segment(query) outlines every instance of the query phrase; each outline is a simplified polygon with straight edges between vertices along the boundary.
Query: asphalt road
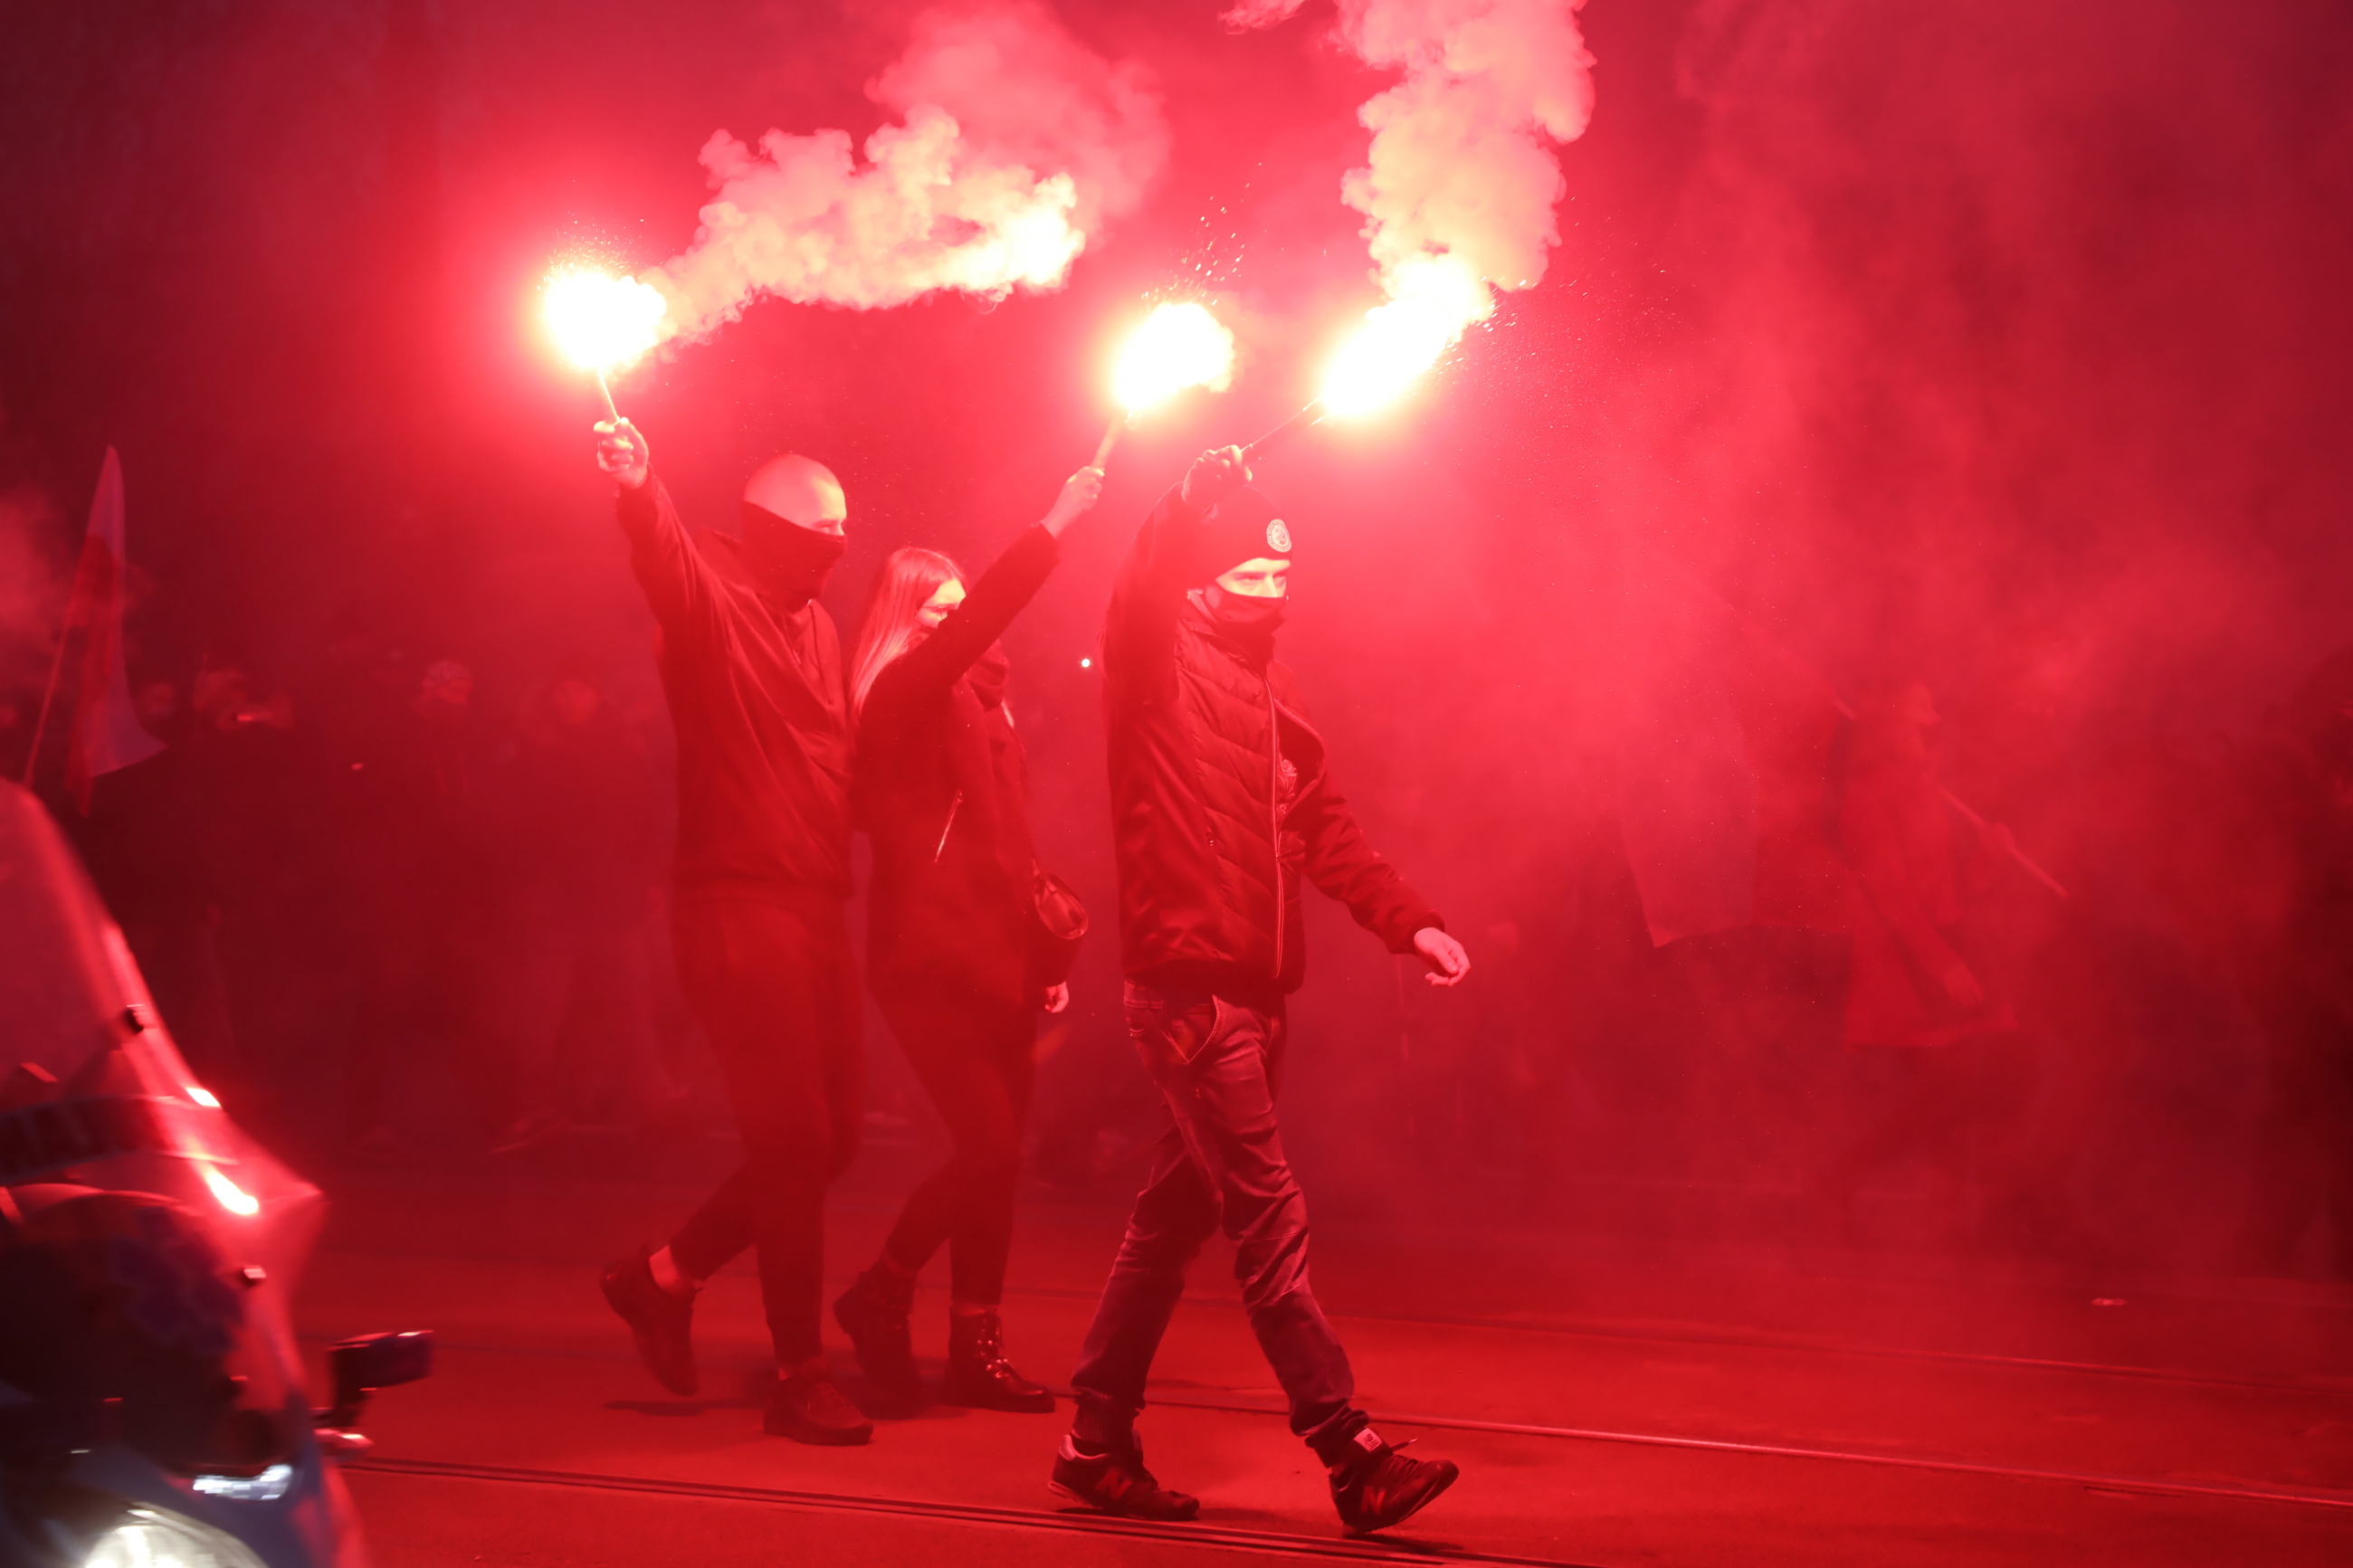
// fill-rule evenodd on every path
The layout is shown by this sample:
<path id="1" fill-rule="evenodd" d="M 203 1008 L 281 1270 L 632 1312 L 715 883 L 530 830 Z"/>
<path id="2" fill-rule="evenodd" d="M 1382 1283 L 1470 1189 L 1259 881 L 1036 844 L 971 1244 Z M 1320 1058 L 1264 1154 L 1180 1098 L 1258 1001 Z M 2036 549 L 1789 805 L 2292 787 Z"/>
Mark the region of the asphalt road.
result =
<path id="1" fill-rule="evenodd" d="M 1341 1535 L 1313 1459 L 1293 1438 L 1214 1248 L 1170 1331 L 1142 1429 L 1162 1479 L 1204 1498 L 1199 1522 L 1158 1528 L 1063 1510 L 1044 1489 L 1060 1419 L 934 1407 L 853 1450 L 812 1449 L 762 1436 L 756 1394 L 767 1368 L 754 1280 L 744 1264 L 712 1283 L 698 1310 L 704 1397 L 677 1401 L 644 1374 L 594 1288 L 597 1264 L 667 1227 L 692 1200 L 691 1173 L 622 1173 L 575 1158 L 518 1166 L 356 1173 L 327 1183 L 337 1211 L 296 1301 L 311 1346 L 370 1329 L 432 1327 L 443 1351 L 433 1380 L 380 1395 L 367 1417 L 375 1449 L 346 1469 L 379 1568 L 821 1563 L 1188 1563 L 1324 1559 L 1544 1564 L 2328 1563 L 2353 1563 L 2353 1290 L 2285 1281 L 2107 1279 L 1934 1261 L 1340 1228 L 1318 1234 L 1315 1275 L 1379 1426 L 1463 1466 L 1456 1489 L 1396 1536 L 1354 1542 Z M 1015 1360 L 1044 1382 L 1065 1380 L 1119 1230 L 1116 1202 L 1028 1194 L 1006 1312 Z M 829 1263 L 839 1285 L 871 1257 L 915 1157 L 870 1159 L 837 1198 Z M 918 1297 L 918 1350 L 936 1359 L 944 1341 L 944 1289 Z"/>

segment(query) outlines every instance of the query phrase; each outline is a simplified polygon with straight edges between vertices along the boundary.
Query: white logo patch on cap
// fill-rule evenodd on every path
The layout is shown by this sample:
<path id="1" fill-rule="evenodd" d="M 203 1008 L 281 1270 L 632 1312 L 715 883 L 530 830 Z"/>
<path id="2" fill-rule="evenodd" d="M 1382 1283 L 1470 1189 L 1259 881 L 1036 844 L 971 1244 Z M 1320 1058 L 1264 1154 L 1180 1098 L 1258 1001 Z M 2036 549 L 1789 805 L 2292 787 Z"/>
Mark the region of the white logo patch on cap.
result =
<path id="1" fill-rule="evenodd" d="M 1280 519 L 1271 520 L 1266 528 L 1265 538 L 1269 548 L 1278 556 L 1288 555 L 1293 546 L 1292 537 L 1283 521 Z"/>

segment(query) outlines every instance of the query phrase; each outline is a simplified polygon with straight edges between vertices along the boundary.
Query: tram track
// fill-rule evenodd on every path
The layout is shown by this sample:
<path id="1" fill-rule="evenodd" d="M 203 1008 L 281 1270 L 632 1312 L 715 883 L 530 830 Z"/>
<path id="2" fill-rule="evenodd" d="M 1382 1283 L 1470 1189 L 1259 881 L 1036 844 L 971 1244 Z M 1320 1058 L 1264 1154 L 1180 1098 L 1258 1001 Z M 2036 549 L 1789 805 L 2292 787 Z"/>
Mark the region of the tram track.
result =
<path id="1" fill-rule="evenodd" d="M 908 1499 L 520 1468 L 369 1457 L 343 1462 L 348 1470 L 404 1477 L 765 1505 L 797 1510 L 843 1513 L 1005 1529 L 1130 1539 L 1197 1549 L 1222 1549 L 1309 1560 L 1382 1563 L 1465 1563 L 1504 1568 L 1597 1568 L 1570 1559 L 1491 1552 L 1405 1537 L 1324 1538 L 1208 1524 L 1164 1524 L 1076 1511 L 1034 1510 Z"/>

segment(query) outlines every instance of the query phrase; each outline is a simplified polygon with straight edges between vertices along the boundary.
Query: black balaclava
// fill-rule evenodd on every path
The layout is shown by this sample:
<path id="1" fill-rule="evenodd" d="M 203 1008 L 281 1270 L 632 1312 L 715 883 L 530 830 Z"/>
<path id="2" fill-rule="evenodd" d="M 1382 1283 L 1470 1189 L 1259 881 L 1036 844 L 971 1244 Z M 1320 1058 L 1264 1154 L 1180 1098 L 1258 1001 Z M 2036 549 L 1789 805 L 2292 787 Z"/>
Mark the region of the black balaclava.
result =
<path id="1" fill-rule="evenodd" d="M 1281 626 L 1288 610 L 1288 596 L 1262 597 L 1232 593 L 1213 584 L 1202 591 L 1203 607 L 1221 627 L 1241 634 L 1271 634 Z"/>
<path id="2" fill-rule="evenodd" d="M 807 529 L 747 500 L 741 502 L 746 560 L 763 587 L 796 609 L 822 592 L 832 570 L 846 551 L 846 536 Z"/>

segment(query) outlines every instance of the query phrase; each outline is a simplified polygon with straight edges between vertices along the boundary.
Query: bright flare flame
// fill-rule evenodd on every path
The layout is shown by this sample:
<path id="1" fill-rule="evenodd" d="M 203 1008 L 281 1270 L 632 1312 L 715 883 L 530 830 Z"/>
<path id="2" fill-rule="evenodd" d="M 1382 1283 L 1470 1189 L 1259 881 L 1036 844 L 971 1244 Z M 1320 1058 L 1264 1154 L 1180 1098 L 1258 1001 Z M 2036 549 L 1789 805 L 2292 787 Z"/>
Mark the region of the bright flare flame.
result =
<path id="1" fill-rule="evenodd" d="M 1438 257 L 1399 268 L 1400 292 L 1392 300 L 1367 312 L 1365 325 L 1341 346 L 1327 372 L 1320 397 L 1332 413 L 1344 417 L 1364 414 L 1392 401 L 1437 362 L 1470 326 L 1492 314 L 1493 298 L 1468 264 L 1451 257 Z"/>
<path id="2" fill-rule="evenodd" d="M 259 1213 L 260 1205 L 259 1201 L 241 1189 L 213 1167 L 206 1166 L 203 1171 L 204 1180 L 222 1206 L 233 1214 L 248 1217 Z"/>
<path id="3" fill-rule="evenodd" d="M 1221 392 L 1230 385 L 1235 349 L 1232 334 L 1202 304 L 1190 302 L 1159 304 L 1124 345 L 1113 374 L 1114 398 L 1131 416 L 1188 387 L 1201 384 Z"/>
<path id="4" fill-rule="evenodd" d="M 565 269 L 550 273 L 543 289 L 543 317 L 547 331 L 561 353 L 578 369 L 610 374 L 632 363 L 654 345 L 667 302 L 658 290 L 633 279 L 618 279 L 593 270 Z"/>

